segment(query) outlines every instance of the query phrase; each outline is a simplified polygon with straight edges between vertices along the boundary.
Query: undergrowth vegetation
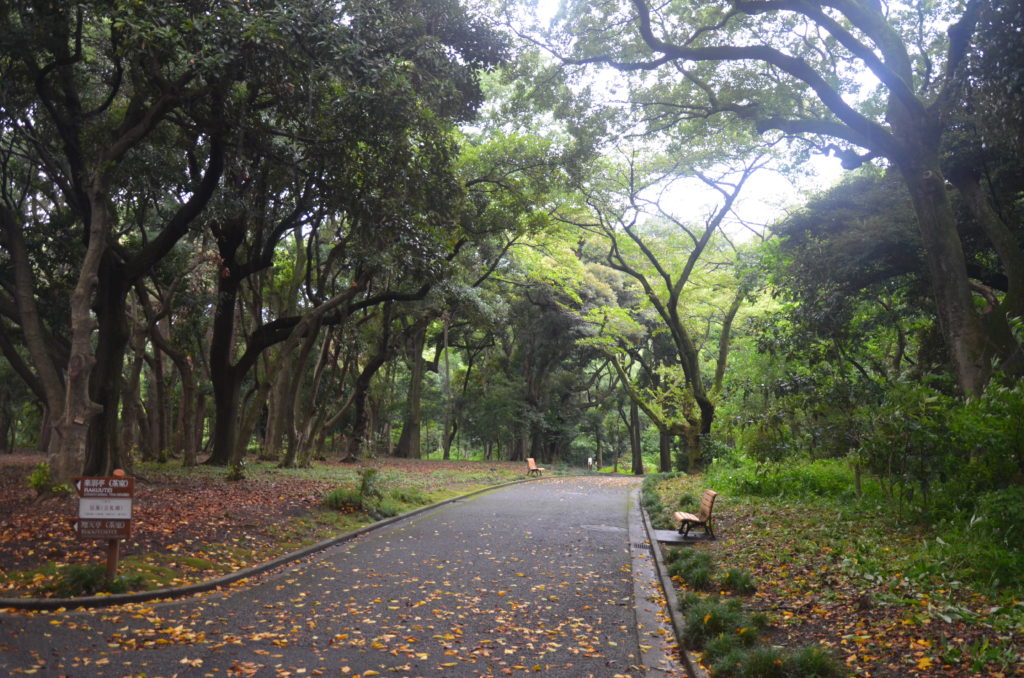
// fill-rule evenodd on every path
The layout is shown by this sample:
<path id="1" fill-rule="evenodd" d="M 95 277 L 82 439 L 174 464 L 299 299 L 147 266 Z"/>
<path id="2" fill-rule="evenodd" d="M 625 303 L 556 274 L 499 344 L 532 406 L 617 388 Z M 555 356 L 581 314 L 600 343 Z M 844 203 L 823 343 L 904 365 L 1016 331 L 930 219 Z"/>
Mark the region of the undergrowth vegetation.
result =
<path id="1" fill-rule="evenodd" d="M 760 463 L 742 454 L 733 452 L 718 455 L 703 476 L 668 474 L 648 477 L 641 498 L 656 528 L 670 530 L 672 510 L 695 510 L 700 491 L 710 487 L 719 493 L 715 507 L 717 541 L 665 551 L 668 572 L 682 590 L 686 621 L 683 642 L 688 648 L 704 650 L 704 662 L 716 676 L 834 676 L 834 657 L 854 675 L 1011 675 L 1024 661 L 1024 538 L 1024 492 L 1014 487 L 992 489 L 964 499 L 961 506 L 945 505 L 950 489 L 936 482 L 929 497 L 905 498 L 901 519 L 897 497 L 883 478 L 857 471 L 849 461 L 826 459 Z M 763 613 L 770 624 L 758 633 L 767 643 L 701 626 L 733 614 L 732 629 L 759 629 L 759 624 L 741 615 Z"/>
<path id="2" fill-rule="evenodd" d="M 406 511 L 409 507 L 422 506 L 432 503 L 430 496 L 421 489 L 414 487 L 401 487 L 385 488 L 387 481 L 377 468 L 361 469 L 358 487 L 342 487 L 334 489 L 325 495 L 322 503 L 329 508 L 340 510 L 359 511 L 375 519 L 381 519 L 398 515 Z"/>
<path id="3" fill-rule="evenodd" d="M 897 509 L 896 500 L 881 479 L 864 475 L 859 478 L 849 461 L 833 459 L 760 463 L 738 455 L 714 459 L 705 478 L 706 483 L 732 495 L 780 500 L 786 502 L 812 502 L 820 506 L 833 505 L 838 514 L 873 516 L 874 520 L 911 525 L 923 530 L 927 535 L 916 544 L 910 557 L 912 572 L 947 577 L 949 572 L 956 572 L 956 578 L 988 592 L 1024 589 L 1024 487 L 1011 487 L 964 495 L 949 487 L 936 487 L 930 497 L 928 511 L 918 505 L 906 505 L 902 512 Z"/>

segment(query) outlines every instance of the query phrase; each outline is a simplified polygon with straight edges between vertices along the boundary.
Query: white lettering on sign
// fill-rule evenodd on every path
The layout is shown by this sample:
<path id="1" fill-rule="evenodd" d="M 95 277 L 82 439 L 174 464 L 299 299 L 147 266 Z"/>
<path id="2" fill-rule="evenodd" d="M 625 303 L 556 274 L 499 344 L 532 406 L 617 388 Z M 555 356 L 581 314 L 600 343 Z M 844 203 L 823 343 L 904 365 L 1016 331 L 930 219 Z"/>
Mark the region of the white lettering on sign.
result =
<path id="1" fill-rule="evenodd" d="M 131 498 L 84 497 L 79 500 L 79 518 L 88 519 L 132 519 L 132 502 Z"/>

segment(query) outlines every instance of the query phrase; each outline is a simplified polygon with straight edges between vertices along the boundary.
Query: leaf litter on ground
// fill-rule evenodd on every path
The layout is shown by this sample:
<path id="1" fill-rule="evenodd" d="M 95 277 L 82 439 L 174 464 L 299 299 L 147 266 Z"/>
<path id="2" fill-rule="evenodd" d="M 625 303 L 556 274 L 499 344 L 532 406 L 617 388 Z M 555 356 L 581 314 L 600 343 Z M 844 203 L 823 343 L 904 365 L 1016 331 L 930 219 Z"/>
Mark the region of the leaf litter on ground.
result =
<path id="1" fill-rule="evenodd" d="M 834 502 L 798 502 L 732 496 L 720 492 L 715 504 L 717 540 L 693 546 L 711 553 L 722 572 L 735 567 L 752 573 L 758 591 L 745 600 L 748 609 L 769 613 L 772 623 L 766 642 L 788 648 L 817 644 L 827 649 L 855 675 L 876 678 L 970 676 L 1024 676 L 1024 601 L 1013 596 L 986 594 L 957 581 L 955 571 L 944 576 L 913 574 L 913 558 L 926 534 L 915 526 L 899 524 L 893 516 L 861 506 L 838 511 Z M 658 488 L 664 506 L 675 506 L 682 494 L 697 495 L 704 487 L 701 475 L 667 479 Z M 710 595 L 729 595 L 725 590 Z"/>
<path id="2" fill-rule="evenodd" d="M 174 464 L 141 464 L 136 473 L 132 536 L 121 542 L 120 574 L 140 576 L 144 588 L 152 589 L 200 582 L 248 567 L 374 522 L 375 518 L 355 510 L 339 511 L 322 506 L 323 495 L 340 486 L 358 487 L 361 468 L 377 468 L 387 489 L 415 489 L 425 500 L 438 501 L 489 486 L 524 477 L 523 464 L 502 462 L 477 463 L 387 459 L 363 461 L 357 464 L 320 463 L 310 469 L 277 470 L 269 463 L 249 464 L 245 481 L 227 482 L 224 469 L 205 467 L 184 469 Z M 34 466 L 44 459 L 37 455 L 0 455 L 0 598 L 53 597 L 53 588 L 69 566 L 106 562 L 104 541 L 77 539 L 70 524 L 78 509 L 76 497 L 57 497 L 38 503 L 26 480 Z M 404 511 L 417 507 L 398 502 Z"/>

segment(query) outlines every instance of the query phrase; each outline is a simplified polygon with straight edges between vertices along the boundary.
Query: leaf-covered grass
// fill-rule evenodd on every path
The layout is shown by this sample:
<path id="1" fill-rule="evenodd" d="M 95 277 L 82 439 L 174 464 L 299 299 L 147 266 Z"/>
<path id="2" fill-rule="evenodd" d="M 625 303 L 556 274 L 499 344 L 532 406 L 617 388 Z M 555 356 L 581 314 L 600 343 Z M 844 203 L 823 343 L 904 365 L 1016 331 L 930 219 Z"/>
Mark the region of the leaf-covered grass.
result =
<path id="1" fill-rule="evenodd" d="M 119 573 L 130 590 L 148 590 L 203 581 L 357 529 L 378 519 L 526 476 L 524 463 L 369 460 L 358 464 L 319 464 L 307 469 L 279 469 L 269 462 L 248 462 L 243 481 L 226 482 L 226 469 L 206 467 L 184 469 L 175 464 L 140 464 L 133 472 L 137 479 L 132 538 L 122 541 Z M 67 520 L 76 513 L 76 499 L 61 497 L 36 505 L 28 480 L 38 459 L 31 459 L 0 474 L 0 565 L 0 597 L 49 596 L 72 590 L 103 590 L 92 580 L 62 588 L 73 566 L 93 566 L 105 561 L 105 542 L 76 539 Z M 324 506 L 327 494 L 358 495 L 366 471 L 372 471 L 375 497 L 372 506 Z"/>
<path id="2" fill-rule="evenodd" d="M 697 496 L 706 486 L 719 491 L 715 506 L 717 541 L 690 546 L 686 549 L 711 557 L 720 572 L 715 590 L 700 595 L 715 598 L 736 590 L 725 582 L 745 572 L 757 590 L 742 603 L 747 610 L 765 612 L 771 621 L 766 643 L 796 652 L 808 666 L 817 660 L 813 648 L 820 647 L 839 658 L 852 675 L 890 676 L 1011 675 L 1024 663 L 1024 587 L 1014 586 L 993 587 L 974 577 L 973 564 L 960 560 L 962 545 L 953 543 L 934 530 L 899 522 L 890 505 L 869 487 L 861 501 L 833 479 L 817 477 L 828 474 L 827 465 L 819 465 L 806 473 L 790 469 L 787 496 L 741 495 L 726 478 L 676 475 L 657 484 L 657 505 L 674 506 L 681 495 Z M 747 654 L 721 640 L 722 648 L 707 664 L 722 667 L 733 661 L 734 672 L 719 675 L 756 675 L 734 663 Z M 682 590 L 696 591 L 683 574 L 675 579 Z"/>

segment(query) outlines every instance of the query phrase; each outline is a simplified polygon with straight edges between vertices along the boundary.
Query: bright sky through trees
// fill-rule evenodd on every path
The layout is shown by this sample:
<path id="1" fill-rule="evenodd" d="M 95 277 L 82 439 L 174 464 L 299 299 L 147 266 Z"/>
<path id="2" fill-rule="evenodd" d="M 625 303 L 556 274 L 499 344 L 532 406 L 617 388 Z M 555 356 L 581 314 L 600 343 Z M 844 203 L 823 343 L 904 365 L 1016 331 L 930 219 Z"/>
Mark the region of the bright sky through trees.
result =
<path id="1" fill-rule="evenodd" d="M 808 160 L 800 165 L 798 173 L 770 167 L 758 172 L 748 180 L 731 216 L 723 222 L 723 229 L 732 236 L 741 239 L 750 233 L 749 229 L 762 231 L 763 227 L 783 217 L 791 210 L 805 201 L 808 194 L 828 188 L 836 183 L 844 172 L 837 157 L 812 154 Z M 665 210 L 688 221 L 702 221 L 720 204 L 721 195 L 698 179 L 685 177 L 673 180 L 669 186 L 661 187 L 647 196 L 652 201 L 658 199 Z M 587 65 L 584 78 L 598 94 L 597 103 L 604 105 L 626 105 L 622 94 L 628 91 L 626 84 L 627 75 L 609 67 L 597 65 Z M 563 0 L 537 0 L 532 7 L 521 7 L 517 20 L 525 25 L 521 28 L 528 34 L 535 34 L 550 26 L 557 16 Z M 874 86 L 865 83 L 865 91 Z"/>

